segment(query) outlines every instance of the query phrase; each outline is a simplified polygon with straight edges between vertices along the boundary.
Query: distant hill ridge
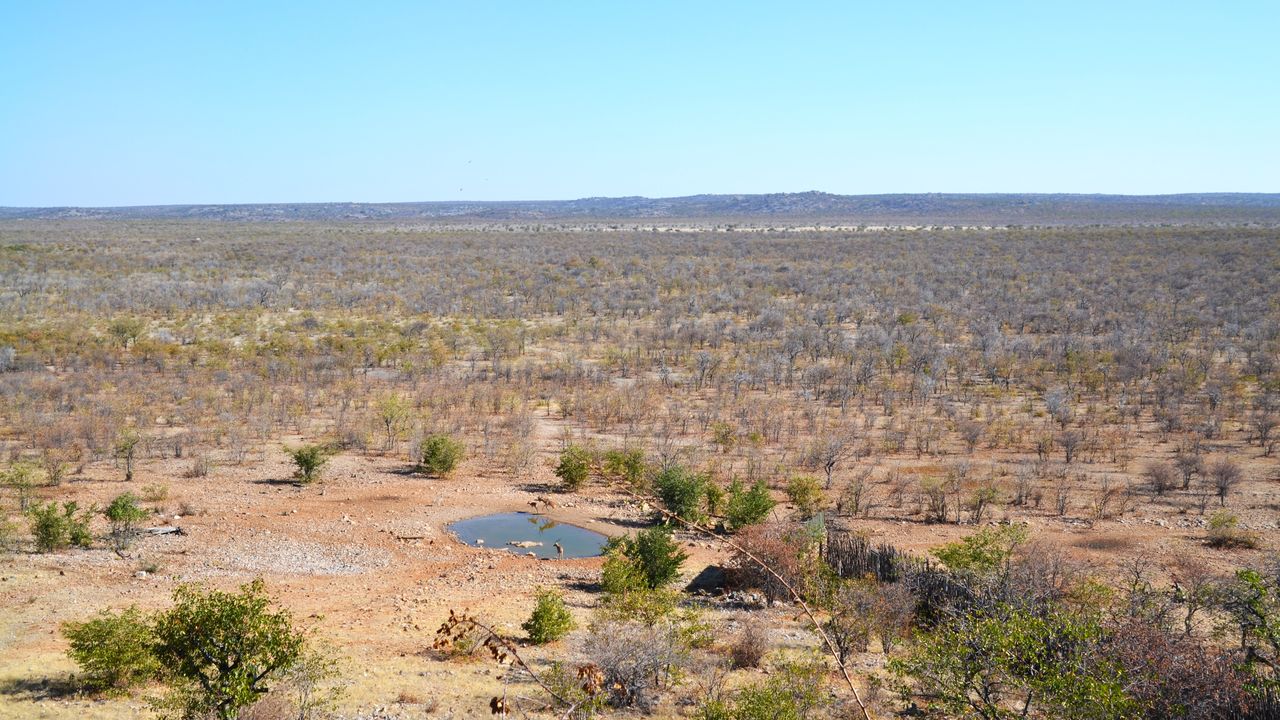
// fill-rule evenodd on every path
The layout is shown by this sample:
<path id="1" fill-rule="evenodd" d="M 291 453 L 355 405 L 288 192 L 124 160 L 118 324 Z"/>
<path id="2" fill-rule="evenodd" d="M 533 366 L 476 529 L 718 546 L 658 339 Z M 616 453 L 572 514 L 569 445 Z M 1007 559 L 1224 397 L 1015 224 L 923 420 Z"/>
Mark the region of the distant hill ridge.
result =
<path id="1" fill-rule="evenodd" d="M 0 219 L 190 219 L 236 221 L 446 220 L 485 220 L 489 221 L 742 219 L 794 221 L 808 219 L 869 224 L 1032 224 L 1142 222 L 1280 222 L 1280 194 L 1248 193 L 1209 193 L 1154 195 L 1059 194 L 962 194 L 942 193 L 910 194 L 840 195 L 812 191 L 797 193 L 745 194 L 710 194 L 665 198 L 627 197 L 596 197 L 558 201 L 445 201 L 397 203 L 293 203 L 143 206 L 95 208 L 65 207 L 37 208 L 0 207 Z"/>

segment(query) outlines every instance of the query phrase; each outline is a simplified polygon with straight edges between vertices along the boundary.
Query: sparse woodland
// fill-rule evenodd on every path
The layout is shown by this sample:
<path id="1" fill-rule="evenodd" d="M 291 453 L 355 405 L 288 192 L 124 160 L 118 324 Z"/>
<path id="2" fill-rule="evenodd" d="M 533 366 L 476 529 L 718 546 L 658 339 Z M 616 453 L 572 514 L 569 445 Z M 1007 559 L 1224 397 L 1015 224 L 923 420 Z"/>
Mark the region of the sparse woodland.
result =
<path id="1" fill-rule="evenodd" d="M 14 614 L 0 671 L 0 708 L 78 716 L 85 694 L 108 692 L 98 717 L 144 712 L 148 683 L 170 688 L 154 712 L 191 717 L 653 716 L 728 719 L 928 716 L 943 718 L 1280 718 L 1280 298 L 1280 231 L 1256 226 L 1132 226 L 1063 228 L 667 233 L 638 228 L 412 227 L 388 224 L 13 220 L 0 225 L 0 570 L 4 608 L 46 599 L 50 607 Z M 197 580 L 228 591 L 262 577 L 238 598 L 272 594 L 300 627 L 272 629 L 294 645 L 261 684 L 219 704 L 154 665 L 177 652 L 179 608 L 223 596 L 188 585 L 201 551 L 246 554 L 247 533 L 278 548 L 319 547 L 342 568 L 296 571 L 231 559 Z M 598 519 L 615 539 L 604 559 L 544 561 L 452 544 L 443 521 L 486 513 L 488 491 L 519 508 Z M 102 631 L 141 650 L 138 669 L 85 685 L 85 663 L 41 675 L 40 658 L 66 656 L 58 622 L 83 623 L 101 609 L 116 611 Z M 391 587 L 351 626 L 331 595 L 385 578 Z M 365 682 L 341 657 L 368 668 L 394 662 L 398 691 Z M 712 589 L 684 590 L 710 566 L 724 575 Z M 355 640 L 387 635 L 385 658 Z M 76 587 L 74 611 L 54 602 Z"/>

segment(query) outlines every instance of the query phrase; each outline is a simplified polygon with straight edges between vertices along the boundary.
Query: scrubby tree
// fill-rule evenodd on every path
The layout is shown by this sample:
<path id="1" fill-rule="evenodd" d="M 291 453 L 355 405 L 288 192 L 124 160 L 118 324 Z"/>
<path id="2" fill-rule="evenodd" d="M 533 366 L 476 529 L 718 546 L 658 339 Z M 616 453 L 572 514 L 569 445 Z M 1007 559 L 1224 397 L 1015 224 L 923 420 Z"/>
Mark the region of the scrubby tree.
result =
<path id="1" fill-rule="evenodd" d="M 442 477 L 449 475 L 461 460 L 465 451 L 462 443 L 446 435 L 440 434 L 434 434 L 427 437 L 423 442 L 418 470 L 424 474 Z"/>
<path id="2" fill-rule="evenodd" d="M 113 550 L 118 554 L 122 554 L 132 544 L 137 532 L 137 525 L 143 521 L 148 515 L 147 511 L 140 506 L 136 497 L 131 493 L 124 493 L 115 497 L 103 512 L 110 525 L 110 532 L 109 537 Z"/>
<path id="3" fill-rule="evenodd" d="M 786 493 L 801 519 L 809 519 L 825 508 L 827 501 L 826 495 L 819 481 L 815 477 L 804 475 L 797 475 L 789 479 L 786 486 Z"/>
<path id="4" fill-rule="evenodd" d="M 28 511 L 32 533 L 37 551 L 44 553 L 75 547 L 87 548 L 93 543 L 89 527 L 90 518 L 94 512 L 90 510 L 81 510 L 75 501 L 67 501 L 60 505 L 54 502 L 32 505 Z"/>
<path id="5" fill-rule="evenodd" d="M 304 634 L 295 628 L 292 616 L 286 610 L 273 610 L 263 582 L 257 579 L 233 593 L 182 584 L 174 592 L 174 605 L 157 616 L 155 622 L 155 656 L 171 678 L 171 693 L 164 703 L 188 717 L 210 716 L 230 720 L 268 691 L 271 685 L 302 658 L 305 648 Z"/>
<path id="6" fill-rule="evenodd" d="M 1243 475 L 1239 465 L 1229 459 L 1224 458 L 1215 462 L 1209 467 L 1208 474 L 1221 505 L 1225 507 L 1228 496 L 1243 479 Z"/>
<path id="7" fill-rule="evenodd" d="M 740 480 L 736 479 L 730 484 L 725 505 L 725 517 L 726 525 L 730 531 L 736 532 L 747 526 L 763 522 L 776 505 L 770 493 L 767 484 L 762 480 L 758 480 L 747 489 Z"/>
<path id="8" fill-rule="evenodd" d="M 285 449 L 295 466 L 295 472 L 294 476 L 300 483 L 309 484 L 320 479 L 325 467 L 335 454 L 335 450 L 329 446 L 317 444 L 307 444 L 298 447 Z"/>
<path id="9" fill-rule="evenodd" d="M 411 415 L 411 409 L 407 400 L 398 394 L 388 394 L 378 399 L 375 407 L 378 420 L 382 427 L 384 435 L 384 451 L 390 451 L 396 447 L 396 443 L 404 434 Z"/>
<path id="10" fill-rule="evenodd" d="M 668 511 L 682 519 L 692 522 L 700 521 L 705 515 L 703 506 L 706 498 L 706 490 L 709 480 L 705 475 L 693 472 L 682 466 L 672 465 L 660 471 L 655 478 L 654 486 L 659 498 Z"/>
<path id="11" fill-rule="evenodd" d="M 805 459 L 806 464 L 810 467 L 821 469 L 825 475 L 825 488 L 830 489 L 834 472 L 836 468 L 840 463 L 854 455 L 855 449 L 853 439 L 846 435 L 831 435 L 817 438 L 810 444 Z"/>
<path id="12" fill-rule="evenodd" d="M 1154 494 L 1158 496 L 1163 495 L 1176 485 L 1177 470 L 1166 462 L 1153 462 L 1146 467 L 1145 474 Z"/>
<path id="13" fill-rule="evenodd" d="M 918 636 L 906 656 L 891 660 L 889 667 L 931 706 L 950 716 L 1002 720 L 1035 716 L 1065 720 L 1084 718 L 1123 720 L 1132 717 L 1136 708 L 1125 691 L 1124 679 L 1114 664 L 1092 652 L 1104 632 L 1097 621 L 1065 611 L 1035 612 L 1003 605 L 988 612 L 964 614 Z"/>
<path id="14" fill-rule="evenodd" d="M 603 459 L 603 473 L 609 478 L 626 482 L 630 487 L 636 490 L 643 490 L 648 469 L 643 451 L 635 449 L 613 449 L 605 452 Z"/>
<path id="15" fill-rule="evenodd" d="M 605 545 L 606 562 L 602 582 L 608 592 L 622 592 L 638 588 L 659 589 L 673 582 L 678 577 L 682 564 L 689 556 L 675 543 L 670 529 L 662 525 L 640 531 L 636 535 L 611 538 Z"/>
<path id="16" fill-rule="evenodd" d="M 575 628 L 575 624 L 572 615 L 566 605 L 562 594 L 553 590 L 539 588 L 536 592 L 536 603 L 531 615 L 522 625 L 532 643 L 537 644 L 544 644 L 556 641 L 562 638 Z"/>
<path id="17" fill-rule="evenodd" d="M 556 475 L 561 481 L 561 485 L 564 490 L 571 492 L 581 489 L 588 479 L 590 475 L 592 463 L 592 454 L 588 449 L 578 445 L 570 445 L 561 452 L 559 461 L 554 471 Z"/>
<path id="18" fill-rule="evenodd" d="M 139 434 L 131 430 L 127 430 L 120 435 L 115 444 L 114 449 L 115 457 L 123 463 L 125 472 L 125 482 L 133 481 L 136 452 L 142 438 Z"/>
<path id="19" fill-rule="evenodd" d="M 34 490 L 40 480 L 40 469 L 32 463 L 24 462 L 15 462 L 0 473 L 0 484 L 10 489 L 16 498 L 19 510 L 25 512 L 29 509 Z"/>

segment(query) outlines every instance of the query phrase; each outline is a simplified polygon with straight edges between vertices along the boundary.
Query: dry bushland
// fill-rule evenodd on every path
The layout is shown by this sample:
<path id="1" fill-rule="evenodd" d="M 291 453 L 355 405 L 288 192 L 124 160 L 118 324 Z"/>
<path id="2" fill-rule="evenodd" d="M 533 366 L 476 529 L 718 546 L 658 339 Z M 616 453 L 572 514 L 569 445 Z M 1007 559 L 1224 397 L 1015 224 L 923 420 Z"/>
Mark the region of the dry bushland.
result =
<path id="1" fill-rule="evenodd" d="M 390 482 L 419 461 L 427 438 L 449 436 L 465 443 L 467 462 L 448 482 L 527 490 L 533 503 L 555 490 L 547 464 L 562 448 L 639 449 L 651 465 L 692 467 L 716 487 L 763 480 L 781 502 L 794 478 L 813 475 L 823 498 L 807 498 L 805 512 L 779 506 L 767 527 L 746 537 L 760 547 L 782 544 L 790 516 L 824 507 L 827 525 L 855 528 L 916 554 L 988 522 L 1023 521 L 1106 580 L 1120 577 L 1113 564 L 1145 551 L 1167 562 L 1197 558 L 1221 571 L 1259 562 L 1273 546 L 1280 473 L 1280 310 L 1273 287 L 1280 270 L 1278 231 L 1260 227 L 1146 227 L 667 233 L 627 230 L 401 227 L 383 224 L 12 221 L 0 225 L 0 432 L 6 476 L 4 513 L 20 527 L 19 496 L 63 500 L 93 483 L 172 484 L 171 516 L 183 502 L 229 503 L 247 479 L 281 481 L 281 444 L 318 443 L 338 454 L 335 472 Z M 1204 542 L 1211 512 L 1224 508 L 1260 549 L 1214 549 Z M 852 653 L 880 634 L 885 655 L 904 623 L 895 618 L 892 632 L 869 626 L 850 629 Z M 585 501 L 626 503 L 596 475 L 578 493 Z M 1164 648 L 1192 641 L 1165 637 L 1148 623 L 1141 628 Z M 695 562 L 728 562 L 728 553 L 709 549 Z M 800 578 L 817 551 L 787 565 Z M 788 595 L 762 578 L 770 603 Z M 843 595 L 850 607 L 880 596 Z"/>

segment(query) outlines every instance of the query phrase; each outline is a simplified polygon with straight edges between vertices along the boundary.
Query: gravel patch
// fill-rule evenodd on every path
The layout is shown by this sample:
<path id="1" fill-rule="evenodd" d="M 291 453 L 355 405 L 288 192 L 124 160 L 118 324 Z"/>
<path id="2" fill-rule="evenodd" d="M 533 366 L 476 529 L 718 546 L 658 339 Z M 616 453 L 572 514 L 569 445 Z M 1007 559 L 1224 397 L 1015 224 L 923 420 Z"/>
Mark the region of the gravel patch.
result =
<path id="1" fill-rule="evenodd" d="M 218 550 L 219 559 L 211 560 L 205 571 L 211 575 L 241 574 L 357 575 L 386 567 L 390 561 L 389 554 L 379 549 L 352 545 L 331 545 L 282 537 L 259 536 L 251 540 L 237 540 Z"/>

